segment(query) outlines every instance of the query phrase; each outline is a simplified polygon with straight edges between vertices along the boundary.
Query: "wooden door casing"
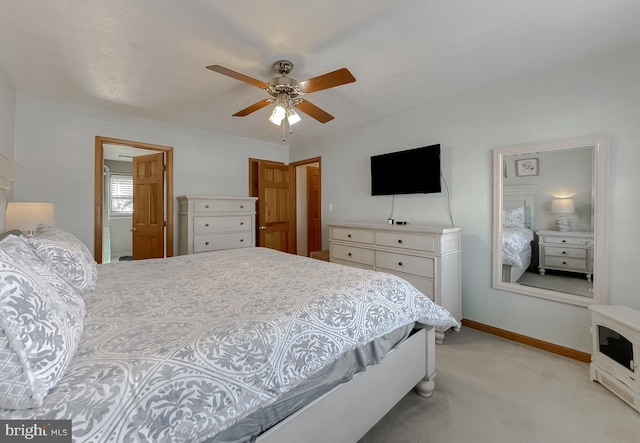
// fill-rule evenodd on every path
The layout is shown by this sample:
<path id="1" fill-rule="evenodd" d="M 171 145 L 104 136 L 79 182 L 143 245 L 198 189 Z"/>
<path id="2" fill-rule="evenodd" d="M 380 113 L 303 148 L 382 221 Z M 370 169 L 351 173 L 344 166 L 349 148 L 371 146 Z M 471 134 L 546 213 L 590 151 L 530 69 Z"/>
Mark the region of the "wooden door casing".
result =
<path id="1" fill-rule="evenodd" d="M 321 190 L 320 179 L 320 169 L 315 166 L 309 166 L 306 168 L 307 186 L 307 249 L 308 253 L 322 250 L 322 235 L 321 212 L 321 201 L 320 194 Z"/>

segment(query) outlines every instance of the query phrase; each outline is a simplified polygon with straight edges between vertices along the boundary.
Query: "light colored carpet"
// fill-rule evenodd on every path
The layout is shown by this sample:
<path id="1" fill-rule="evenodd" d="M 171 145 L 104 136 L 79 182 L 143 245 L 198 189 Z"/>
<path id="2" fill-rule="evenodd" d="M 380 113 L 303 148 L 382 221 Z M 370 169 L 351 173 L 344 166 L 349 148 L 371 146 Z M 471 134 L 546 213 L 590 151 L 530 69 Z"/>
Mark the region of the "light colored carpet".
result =
<path id="1" fill-rule="evenodd" d="M 438 372 L 435 392 L 431 398 L 424 399 L 412 392 L 407 395 L 361 439 L 358 443 L 507 443 L 608 443 L 640 442 L 640 414 L 598 383 L 589 381 L 589 365 L 464 327 L 459 333 L 447 332 L 444 343 L 436 347 L 436 365 Z"/>
<path id="2" fill-rule="evenodd" d="M 583 274 L 576 274 L 572 276 L 557 274 L 547 271 L 547 273 L 543 276 L 536 272 L 526 272 L 518 279 L 517 283 L 522 285 L 535 287 L 589 297 L 592 297 L 593 282 L 587 280 Z"/>

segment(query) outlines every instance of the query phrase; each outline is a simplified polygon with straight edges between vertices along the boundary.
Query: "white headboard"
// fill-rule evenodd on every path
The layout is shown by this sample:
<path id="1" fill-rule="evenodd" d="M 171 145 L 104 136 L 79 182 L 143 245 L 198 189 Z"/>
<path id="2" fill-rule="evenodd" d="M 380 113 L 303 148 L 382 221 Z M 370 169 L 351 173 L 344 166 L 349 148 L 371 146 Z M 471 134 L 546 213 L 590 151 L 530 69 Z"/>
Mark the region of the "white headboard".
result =
<path id="1" fill-rule="evenodd" d="M 14 199 L 12 193 L 14 180 L 17 169 L 17 165 L 14 161 L 0 151 L 0 232 L 4 231 L 6 206 L 7 201 Z"/>
<path id="2" fill-rule="evenodd" d="M 537 192 L 538 185 L 504 185 L 503 190 L 503 211 L 511 210 L 521 206 L 529 209 L 530 218 L 532 227 L 535 219 L 535 199 Z"/>

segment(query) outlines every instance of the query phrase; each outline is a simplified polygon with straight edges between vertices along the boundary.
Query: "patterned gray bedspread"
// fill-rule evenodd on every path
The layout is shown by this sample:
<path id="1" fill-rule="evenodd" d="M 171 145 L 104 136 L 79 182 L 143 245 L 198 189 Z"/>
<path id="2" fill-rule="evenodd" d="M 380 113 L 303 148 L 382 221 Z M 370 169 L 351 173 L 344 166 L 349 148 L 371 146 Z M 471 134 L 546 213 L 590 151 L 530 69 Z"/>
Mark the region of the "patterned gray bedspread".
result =
<path id="1" fill-rule="evenodd" d="M 503 263 L 511 266 L 520 268 L 525 266 L 521 254 L 526 254 L 530 259 L 531 255 L 531 243 L 533 240 L 534 236 L 532 231 L 526 228 L 503 228 L 503 242 L 502 259 Z"/>
<path id="2" fill-rule="evenodd" d="M 327 363 L 334 361 L 341 354 L 410 322 L 447 326 L 457 325 L 455 319 L 402 279 L 389 275 L 296 256 L 262 248 L 246 248 L 162 259 L 100 265 L 97 290 L 85 296 L 87 311 L 82 341 L 60 384 L 49 393 L 42 408 L 18 411 L 0 410 L 0 418 L 72 419 L 74 440 L 79 441 L 201 441 L 227 428 L 238 420 L 269 404 Z"/>

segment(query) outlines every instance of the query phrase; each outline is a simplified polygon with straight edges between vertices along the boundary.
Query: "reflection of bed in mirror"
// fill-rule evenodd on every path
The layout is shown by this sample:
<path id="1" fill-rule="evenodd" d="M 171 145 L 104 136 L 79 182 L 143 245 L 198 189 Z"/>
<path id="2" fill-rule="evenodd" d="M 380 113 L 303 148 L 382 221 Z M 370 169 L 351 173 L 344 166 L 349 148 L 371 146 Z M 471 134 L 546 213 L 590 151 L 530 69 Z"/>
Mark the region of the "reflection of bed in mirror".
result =
<path id="1" fill-rule="evenodd" d="M 503 189 L 502 246 L 502 282 L 515 283 L 530 266 L 532 257 L 532 244 L 534 237 L 532 224 L 534 219 L 535 199 L 537 185 L 505 185 Z"/>

